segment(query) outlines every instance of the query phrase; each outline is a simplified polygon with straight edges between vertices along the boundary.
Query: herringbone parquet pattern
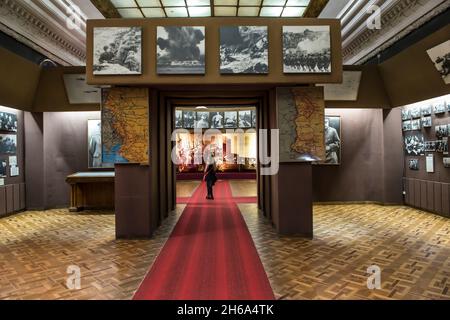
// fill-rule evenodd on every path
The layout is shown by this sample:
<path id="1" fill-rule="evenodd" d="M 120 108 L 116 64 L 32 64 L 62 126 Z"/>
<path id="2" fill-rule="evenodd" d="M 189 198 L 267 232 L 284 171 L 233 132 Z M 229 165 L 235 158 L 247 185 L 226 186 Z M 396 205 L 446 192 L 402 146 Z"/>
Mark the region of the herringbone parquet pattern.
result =
<path id="1" fill-rule="evenodd" d="M 158 229 L 152 240 L 115 240 L 114 215 L 97 213 L 71 214 L 67 210 L 53 210 L 42 212 L 29 212 L 6 218 L 0 220 L 0 299 L 131 299 L 133 295 L 170 233 L 179 217 L 184 206 L 179 206 L 176 212 L 170 215 L 162 227 Z M 81 271 L 81 290 L 70 290 L 66 287 L 67 269 L 71 265 L 78 265 Z"/>
<path id="2" fill-rule="evenodd" d="M 281 299 L 450 299 L 450 220 L 406 207 L 387 207 L 372 205 L 344 205 L 314 206 L 315 236 L 313 240 L 279 236 L 267 220 L 257 215 L 256 204 L 239 204 L 253 238 L 276 296 Z M 64 210 L 54 210 L 43 212 L 28 212 L 18 215 L 0 219 L 0 299 L 130 299 L 142 280 L 168 237 L 182 210 L 181 205 L 176 213 L 172 214 L 151 240 L 114 240 L 114 215 L 98 213 L 71 214 Z M 382 270 L 382 289 L 371 291 L 366 288 L 367 266 L 377 264 Z M 66 270 L 69 265 L 78 265 L 81 269 L 81 290 L 68 290 L 65 285 L 67 276 Z"/>
<path id="3" fill-rule="evenodd" d="M 292 237 L 279 236 L 265 219 L 258 216 L 256 206 L 251 204 L 239 204 L 256 245 L 277 298 L 286 299 L 450 299 L 450 220 L 410 208 L 398 206 L 390 207 L 371 205 L 324 205 L 314 207 L 314 240 L 309 240 Z M 381 267 L 381 290 L 367 290 L 367 268 L 372 265 Z"/>

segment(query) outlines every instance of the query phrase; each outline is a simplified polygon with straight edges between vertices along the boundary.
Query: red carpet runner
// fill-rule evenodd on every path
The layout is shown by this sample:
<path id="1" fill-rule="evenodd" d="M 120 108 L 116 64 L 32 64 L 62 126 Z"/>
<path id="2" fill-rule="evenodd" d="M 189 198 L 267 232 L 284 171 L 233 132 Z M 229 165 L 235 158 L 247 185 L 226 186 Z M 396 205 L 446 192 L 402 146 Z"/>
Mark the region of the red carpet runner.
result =
<path id="1" fill-rule="evenodd" d="M 243 218 L 236 204 L 233 200 L 230 187 L 226 181 L 219 181 L 214 188 L 215 201 L 205 200 L 206 192 L 206 187 L 204 183 L 195 191 L 173 231 L 135 295 L 133 299 L 140 300 L 146 299 L 151 300 L 273 300 L 274 295 L 250 234 Z"/>

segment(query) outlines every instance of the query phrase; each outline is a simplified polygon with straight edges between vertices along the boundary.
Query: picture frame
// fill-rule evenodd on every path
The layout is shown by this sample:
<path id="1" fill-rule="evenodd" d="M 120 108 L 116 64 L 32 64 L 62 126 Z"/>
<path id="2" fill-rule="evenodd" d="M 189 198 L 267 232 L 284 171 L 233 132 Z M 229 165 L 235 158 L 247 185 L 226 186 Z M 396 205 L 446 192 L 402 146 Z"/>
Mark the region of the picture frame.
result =
<path id="1" fill-rule="evenodd" d="M 332 69 L 331 52 L 331 37 L 330 26 L 326 25 L 318 25 L 314 26 L 282 26 L 283 69 L 283 73 L 299 73 L 303 74 L 316 73 L 331 73 Z M 315 42 L 315 46 L 310 44 Z"/>
<path id="2" fill-rule="evenodd" d="M 156 35 L 156 64 L 157 74 L 165 75 L 177 75 L 186 74 L 193 75 L 198 74 L 203 76 L 206 72 L 206 48 L 205 44 L 206 34 L 206 30 L 205 26 L 157 26 Z"/>
<path id="3" fill-rule="evenodd" d="M 326 165 L 341 165 L 342 157 L 342 129 L 341 116 L 337 115 L 325 115 L 325 129 L 324 133 L 325 137 L 325 147 L 326 157 L 324 161 L 319 164 Z M 328 129 L 332 128 L 333 130 Z"/>
<path id="4" fill-rule="evenodd" d="M 142 75 L 142 27 L 135 26 L 129 27 L 95 27 L 93 30 L 93 74 L 97 76 L 104 75 Z"/>

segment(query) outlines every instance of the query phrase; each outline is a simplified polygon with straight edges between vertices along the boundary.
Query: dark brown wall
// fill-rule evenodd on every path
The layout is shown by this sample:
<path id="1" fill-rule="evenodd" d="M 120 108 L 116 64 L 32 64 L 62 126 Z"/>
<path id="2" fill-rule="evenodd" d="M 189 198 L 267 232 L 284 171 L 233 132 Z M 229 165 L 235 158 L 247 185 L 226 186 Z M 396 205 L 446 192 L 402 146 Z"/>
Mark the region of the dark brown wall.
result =
<path id="1" fill-rule="evenodd" d="M 87 79 L 89 84 L 110 84 L 143 85 L 180 84 L 184 85 L 193 84 L 209 85 L 214 84 L 268 84 L 329 83 L 329 82 L 338 83 L 342 81 L 342 54 L 340 21 L 336 19 L 305 19 L 282 18 L 278 19 L 268 18 L 182 18 L 170 19 L 118 19 L 88 20 L 87 27 Z M 139 76 L 93 76 L 92 72 L 93 56 L 93 27 L 107 27 L 110 26 L 143 26 L 143 74 Z M 219 75 L 219 27 L 224 25 L 267 25 L 269 32 L 269 75 Z M 156 70 L 156 27 L 169 25 L 190 26 L 206 26 L 205 46 L 206 50 L 206 75 L 157 75 Z M 319 75 L 315 74 L 291 75 L 282 73 L 282 26 L 297 25 L 331 25 L 332 63 L 332 73 Z"/>
<path id="2" fill-rule="evenodd" d="M 407 49 L 379 65 L 380 72 L 385 84 L 386 89 L 393 107 L 397 107 L 424 100 L 444 95 L 450 93 L 450 85 L 445 84 L 426 51 L 448 40 L 450 32 L 450 24 L 413 45 Z"/>
<path id="3" fill-rule="evenodd" d="M 27 155 L 27 178 L 28 188 L 27 199 L 29 208 L 40 209 L 46 208 L 65 207 L 69 206 L 70 187 L 64 182 L 67 175 L 80 171 L 88 171 L 88 165 L 87 152 L 88 148 L 87 133 L 87 119 L 100 119 L 100 112 L 47 112 L 34 114 L 28 113 L 26 117 L 27 121 L 26 145 Z"/>
<path id="4" fill-rule="evenodd" d="M 44 160 L 46 200 L 46 207 L 66 207 L 69 203 L 69 186 L 64 182 L 67 175 L 80 171 L 88 171 L 88 158 L 87 119 L 100 119 L 100 112 L 49 112 L 44 114 Z"/>
<path id="5" fill-rule="evenodd" d="M 337 108 L 391 108 L 389 98 L 385 89 L 383 80 L 381 77 L 378 66 L 370 65 L 365 66 L 344 66 L 344 71 L 362 71 L 362 72 L 357 101 L 327 101 L 327 105 Z"/>
<path id="6" fill-rule="evenodd" d="M 401 111 L 397 108 L 395 109 L 387 110 L 383 110 L 383 123 L 384 135 L 383 139 L 384 147 L 384 197 L 383 202 L 387 204 L 398 204 L 403 202 L 403 197 L 402 193 L 403 189 L 402 180 L 402 175 L 404 163 L 403 141 L 402 134 L 402 129 L 399 124 L 401 123 Z"/>
<path id="7" fill-rule="evenodd" d="M 398 113 L 384 117 L 382 109 L 326 109 L 326 115 L 336 115 L 341 116 L 341 138 L 342 142 L 341 165 L 337 166 L 327 165 L 313 165 L 313 193 L 315 202 L 374 201 L 384 203 L 402 203 L 402 178 L 401 171 L 403 163 L 401 132 L 398 132 L 398 125 L 400 117 Z"/>
<path id="8" fill-rule="evenodd" d="M 26 199 L 27 209 L 41 210 L 45 208 L 45 194 L 44 177 L 45 173 L 44 166 L 44 145 L 43 134 L 44 130 L 43 113 L 35 113 L 25 112 L 24 118 L 25 128 L 25 152 L 27 159 L 25 163 L 25 178 L 27 186 L 26 193 Z"/>
<path id="9" fill-rule="evenodd" d="M 0 83 L 0 105 L 2 105 L 23 110 L 31 110 L 36 90 L 39 82 L 40 68 L 32 62 L 20 57 L 5 49 L 0 48 L 0 68 L 1 72 Z"/>
<path id="10" fill-rule="evenodd" d="M 96 104 L 78 105 L 80 104 L 69 104 L 63 78 L 63 74 L 84 74 L 86 70 L 85 67 L 57 67 L 42 70 L 33 106 L 33 112 L 40 112 L 65 111 L 96 111 L 100 110 L 100 106 Z"/>
<path id="11" fill-rule="evenodd" d="M 326 109 L 326 115 L 334 115 L 341 116 L 341 138 L 342 142 L 341 165 L 337 166 L 325 165 L 321 165 L 313 166 L 313 187 L 314 201 L 318 202 L 335 201 L 378 201 L 382 202 L 383 196 L 383 179 L 382 175 L 383 171 L 383 118 L 381 109 Z"/>

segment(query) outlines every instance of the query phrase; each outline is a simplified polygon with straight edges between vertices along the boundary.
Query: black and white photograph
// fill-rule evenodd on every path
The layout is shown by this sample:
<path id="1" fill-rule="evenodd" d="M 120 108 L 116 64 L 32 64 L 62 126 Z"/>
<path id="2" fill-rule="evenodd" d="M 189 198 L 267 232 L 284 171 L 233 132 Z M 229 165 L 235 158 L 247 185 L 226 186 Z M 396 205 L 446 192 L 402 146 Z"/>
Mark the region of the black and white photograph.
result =
<path id="1" fill-rule="evenodd" d="M 445 168 L 450 168 L 450 158 L 448 157 L 444 157 L 443 159 L 443 163 Z"/>
<path id="2" fill-rule="evenodd" d="M 341 121 L 340 116 L 326 116 L 325 119 L 324 136 L 325 134 L 325 148 L 326 156 L 324 164 L 337 165 L 341 164 Z"/>
<path id="3" fill-rule="evenodd" d="M 96 120 L 88 120 L 88 125 L 87 123 L 88 129 L 88 168 L 99 168 L 103 167 L 102 158 L 102 150 L 101 127 L 101 120 Z"/>
<path id="4" fill-rule="evenodd" d="M 223 74 L 255 74 L 268 73 L 268 26 L 224 26 L 220 28 L 220 72 Z"/>
<path id="5" fill-rule="evenodd" d="M 419 159 L 409 159 L 409 169 L 412 170 L 419 170 Z"/>
<path id="6" fill-rule="evenodd" d="M 211 112 L 210 115 L 210 122 L 211 128 L 216 129 L 224 128 L 224 113 L 222 112 Z"/>
<path id="7" fill-rule="evenodd" d="M 0 154 L 16 154 L 17 150 L 17 137 L 16 135 L 4 134 L 0 134 Z"/>
<path id="8" fill-rule="evenodd" d="M 2 131 L 17 132 L 17 128 L 18 124 L 17 119 L 17 115 L 12 113 L 4 112 L 0 112 L 0 131 Z"/>
<path id="9" fill-rule="evenodd" d="M 238 118 L 238 112 L 236 111 L 226 111 L 228 112 L 224 112 L 224 127 L 227 128 L 237 128 L 238 122 L 237 116 Z"/>
<path id="10" fill-rule="evenodd" d="M 434 106 L 434 113 L 437 114 L 441 114 L 446 112 L 447 111 L 446 104 L 447 103 L 444 102 L 440 103 L 436 103 Z"/>
<path id="11" fill-rule="evenodd" d="M 331 51 L 330 30 L 330 26 L 283 26 L 283 59 L 284 67 L 283 69 L 285 73 L 331 73 Z"/>
<path id="12" fill-rule="evenodd" d="M 7 162 L 5 161 L 1 161 L 0 164 L 0 177 L 2 178 L 7 177 Z"/>
<path id="13" fill-rule="evenodd" d="M 183 111 L 183 127 L 186 128 L 190 129 L 194 128 L 195 123 L 196 119 L 196 113 L 193 111 Z"/>
<path id="14" fill-rule="evenodd" d="M 437 70 L 446 84 L 450 84 L 450 40 L 449 40 L 431 49 L 427 50 L 428 55 L 434 64 Z"/>
<path id="15" fill-rule="evenodd" d="M 239 114 L 239 128 L 251 128 L 252 126 L 252 121 L 251 110 L 240 110 L 238 116 Z"/>
<path id="16" fill-rule="evenodd" d="M 425 146 L 423 134 L 413 134 L 415 135 L 411 135 L 405 136 L 404 141 L 405 147 L 405 151 L 407 155 L 412 155 L 416 156 L 425 154 L 424 153 L 424 144 Z"/>
<path id="17" fill-rule="evenodd" d="M 448 137 L 445 137 L 441 140 L 436 141 L 436 152 L 442 153 L 446 152 L 448 155 Z"/>
<path id="18" fill-rule="evenodd" d="M 442 137 L 444 137 L 448 136 L 448 126 L 446 125 L 436 125 L 435 128 L 435 134 L 438 139 L 442 139 Z"/>
<path id="19" fill-rule="evenodd" d="M 183 128 L 183 112 L 180 110 L 175 110 L 175 128 Z"/>
<path id="20" fill-rule="evenodd" d="M 205 74 L 205 27 L 201 26 L 165 26 L 167 27 L 157 26 L 157 74 Z"/>
<path id="21" fill-rule="evenodd" d="M 422 116 L 428 116 L 432 114 L 432 105 L 427 105 L 429 106 L 422 106 L 421 109 Z"/>
<path id="22" fill-rule="evenodd" d="M 424 128 L 428 128 L 432 127 L 432 117 L 430 116 L 425 116 L 427 117 L 422 117 L 421 123 L 422 121 L 422 127 Z"/>
<path id="23" fill-rule="evenodd" d="M 210 117 L 209 112 L 196 112 L 196 115 L 195 128 L 204 129 L 208 129 L 210 126 L 209 119 Z"/>
<path id="24" fill-rule="evenodd" d="M 410 120 L 411 118 L 410 110 L 408 109 L 402 109 L 401 112 L 401 116 L 402 120 Z"/>
<path id="25" fill-rule="evenodd" d="M 257 127 L 257 115 L 256 110 L 252 110 L 252 127 L 255 128 Z"/>
<path id="26" fill-rule="evenodd" d="M 93 52 L 94 58 L 93 71 L 94 75 L 130 75 L 135 74 L 137 75 L 142 73 L 142 27 L 100 27 L 94 29 L 94 45 Z"/>
<path id="27" fill-rule="evenodd" d="M 420 119 L 414 119 L 416 120 L 411 120 L 411 130 L 420 130 L 421 128 L 421 124 Z"/>
<path id="28" fill-rule="evenodd" d="M 415 119 L 416 118 L 420 118 L 421 116 L 421 109 L 419 107 L 415 107 L 410 109 L 411 118 Z"/>
<path id="29" fill-rule="evenodd" d="M 444 155 L 448 155 L 449 154 L 448 145 L 448 137 L 443 137 L 442 142 L 443 140 L 443 151 L 442 151 Z"/>
<path id="30" fill-rule="evenodd" d="M 425 152 L 435 152 L 436 150 L 436 143 L 437 145 L 436 141 L 426 141 L 424 146 Z"/>
<path id="31" fill-rule="evenodd" d="M 402 124 L 403 131 L 410 131 L 411 129 L 411 120 L 406 120 L 408 121 L 403 121 Z"/>

